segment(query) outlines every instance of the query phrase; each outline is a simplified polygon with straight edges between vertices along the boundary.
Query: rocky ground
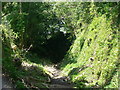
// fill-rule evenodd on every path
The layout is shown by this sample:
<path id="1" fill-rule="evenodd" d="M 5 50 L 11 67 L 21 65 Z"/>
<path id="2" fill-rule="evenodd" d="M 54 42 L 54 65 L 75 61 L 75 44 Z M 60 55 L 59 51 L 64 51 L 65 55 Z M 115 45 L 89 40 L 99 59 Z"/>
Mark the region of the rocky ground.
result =
<path id="1" fill-rule="evenodd" d="M 69 81 L 69 78 L 62 75 L 62 72 L 58 69 L 53 66 L 55 65 L 51 65 L 49 66 L 45 66 L 45 69 L 48 71 L 51 78 L 51 82 L 49 86 L 51 89 L 52 90 L 52 88 L 73 88 L 73 83 L 72 85 Z"/>
<path id="2" fill-rule="evenodd" d="M 2 76 L 2 88 L 5 89 L 14 90 L 11 88 L 14 88 L 14 86 L 11 81 L 9 77 L 3 73 Z"/>
<path id="3" fill-rule="evenodd" d="M 69 78 L 64 76 L 63 76 L 61 71 L 54 66 L 56 65 L 45 65 L 44 68 L 47 72 L 47 73 L 50 77 L 50 84 L 46 84 L 47 87 L 51 89 L 49 90 L 52 90 L 56 88 L 58 89 L 59 88 L 65 88 L 70 89 L 68 88 L 73 88 L 73 83 L 72 85 L 69 81 Z M 11 80 L 10 79 L 7 75 L 3 73 L 2 76 L 2 86 L 3 90 L 5 88 L 9 89 L 8 88 L 11 90 L 14 90 L 11 88 L 15 88 L 14 85 L 13 85 Z"/>

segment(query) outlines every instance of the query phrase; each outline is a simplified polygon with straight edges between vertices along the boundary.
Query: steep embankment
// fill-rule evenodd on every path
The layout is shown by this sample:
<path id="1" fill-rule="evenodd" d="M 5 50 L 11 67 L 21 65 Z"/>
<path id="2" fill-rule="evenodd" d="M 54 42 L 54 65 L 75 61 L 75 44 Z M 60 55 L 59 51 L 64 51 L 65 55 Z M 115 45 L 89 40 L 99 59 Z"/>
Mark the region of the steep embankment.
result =
<path id="1" fill-rule="evenodd" d="M 66 76 L 70 76 L 72 82 L 76 83 L 77 86 L 81 88 L 82 87 L 104 87 L 117 88 L 118 86 L 118 64 L 119 66 L 118 57 L 118 28 L 115 24 L 115 21 L 112 20 L 107 18 L 106 15 L 101 15 L 103 16 L 95 16 L 90 24 L 87 24 L 83 23 L 84 29 L 83 27 L 77 30 L 78 34 L 76 34 L 76 38 L 77 37 L 67 54 L 62 63 L 63 74 L 64 73 L 66 73 Z M 108 85 L 109 84 L 111 85 Z M 107 85 L 109 86 L 106 86 Z"/>

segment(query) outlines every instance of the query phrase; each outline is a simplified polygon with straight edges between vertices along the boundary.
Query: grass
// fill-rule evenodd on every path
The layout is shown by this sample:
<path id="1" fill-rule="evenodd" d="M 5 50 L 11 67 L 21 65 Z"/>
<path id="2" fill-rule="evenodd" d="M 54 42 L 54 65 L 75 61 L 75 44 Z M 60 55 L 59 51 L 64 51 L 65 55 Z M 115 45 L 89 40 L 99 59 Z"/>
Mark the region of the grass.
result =
<path id="1" fill-rule="evenodd" d="M 114 30 L 111 26 L 111 21 L 106 19 L 104 15 L 100 17 L 94 17 L 92 21 L 88 26 L 89 27 L 84 28 L 84 30 L 80 32 L 76 35 L 77 37 L 61 64 L 61 68 L 63 72 L 65 75 L 70 77 L 72 82 L 76 83 L 77 87 L 81 88 L 82 87 L 90 88 L 93 87 L 106 87 L 106 86 L 108 83 L 112 85 L 108 85 L 110 89 L 111 88 L 117 87 L 117 80 L 115 79 L 116 75 L 115 76 L 113 75 L 114 71 L 118 68 L 119 61 L 118 63 L 118 43 L 117 34 L 113 32 L 115 31 L 117 32 L 115 28 Z M 113 78 L 113 80 L 110 79 Z"/>

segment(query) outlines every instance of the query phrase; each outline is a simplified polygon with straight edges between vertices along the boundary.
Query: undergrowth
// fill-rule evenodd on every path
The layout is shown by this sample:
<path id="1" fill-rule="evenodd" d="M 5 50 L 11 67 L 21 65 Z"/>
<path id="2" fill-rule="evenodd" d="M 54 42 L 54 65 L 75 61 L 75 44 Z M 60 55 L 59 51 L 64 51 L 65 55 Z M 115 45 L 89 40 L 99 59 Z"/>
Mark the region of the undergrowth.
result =
<path id="1" fill-rule="evenodd" d="M 62 70 L 64 75 L 69 76 L 71 80 L 71 82 L 74 82 L 78 88 L 89 88 L 93 87 L 102 88 L 118 88 L 118 71 L 116 73 L 116 70 L 118 70 L 118 66 L 120 64 L 118 61 L 118 29 L 119 27 L 112 23 L 115 23 L 115 19 L 113 22 L 113 17 L 116 17 L 113 12 L 113 14 L 108 18 L 104 13 L 103 15 L 99 15 L 99 14 L 94 16 L 89 24 L 85 22 L 83 24 L 87 25 L 85 26 L 87 27 L 82 27 L 78 29 L 78 33 L 76 35 L 77 38 L 76 39 L 63 60 L 61 67 Z M 83 29 L 85 30 L 82 30 Z"/>
<path id="2" fill-rule="evenodd" d="M 15 33 L 11 28 L 10 30 L 10 26 L 8 22 L 7 24 L 9 25 L 5 25 L 3 21 L 1 26 L 3 34 L 1 35 L 3 35 L 2 39 L 3 43 L 2 42 L 3 46 L 2 50 L 3 54 L 2 63 L 3 72 L 7 74 L 11 79 L 13 81 L 13 85 L 16 85 L 13 87 L 18 88 L 29 88 L 27 89 L 32 88 L 49 88 L 45 85 L 48 83 L 49 83 L 49 76 L 47 75 L 45 70 L 44 69 L 43 65 L 49 63 L 51 63 L 44 60 L 45 59 L 40 59 L 40 57 L 39 57 L 35 54 L 28 53 L 24 50 L 23 49 L 19 49 L 15 43 L 15 39 L 17 38 L 17 33 Z M 20 60 L 21 64 L 19 65 L 13 60 L 17 58 L 18 58 Z"/>

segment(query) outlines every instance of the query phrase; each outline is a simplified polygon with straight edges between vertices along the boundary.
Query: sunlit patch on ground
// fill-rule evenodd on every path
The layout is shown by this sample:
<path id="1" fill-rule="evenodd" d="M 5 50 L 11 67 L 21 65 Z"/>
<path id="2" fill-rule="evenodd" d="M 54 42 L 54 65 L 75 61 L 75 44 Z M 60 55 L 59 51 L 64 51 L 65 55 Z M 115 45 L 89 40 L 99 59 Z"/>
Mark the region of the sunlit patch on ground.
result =
<path id="1" fill-rule="evenodd" d="M 51 78 L 51 82 L 49 86 L 51 88 L 73 88 L 73 86 L 69 81 L 69 77 L 62 76 L 64 75 L 60 73 L 62 73 L 61 70 L 55 68 L 54 65 L 45 65 L 44 68 L 47 72 L 48 76 L 49 74 Z"/>

